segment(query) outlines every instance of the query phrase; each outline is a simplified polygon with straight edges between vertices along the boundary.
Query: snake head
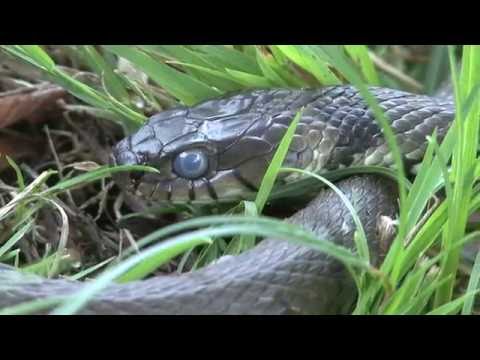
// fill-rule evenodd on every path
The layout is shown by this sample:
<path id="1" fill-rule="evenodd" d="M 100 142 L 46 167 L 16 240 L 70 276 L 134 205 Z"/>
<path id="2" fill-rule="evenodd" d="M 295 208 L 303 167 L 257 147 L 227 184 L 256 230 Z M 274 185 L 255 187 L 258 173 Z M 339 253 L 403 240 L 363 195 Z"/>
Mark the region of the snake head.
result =
<path id="1" fill-rule="evenodd" d="M 227 199 L 240 199 L 255 192 L 259 185 L 278 144 L 295 113 L 289 112 L 287 124 L 275 123 L 275 113 L 269 112 L 267 116 L 255 103 L 266 104 L 265 96 L 272 92 L 257 91 L 204 102 L 191 108 L 180 107 L 162 112 L 151 117 L 138 131 L 119 142 L 113 149 L 113 163 L 120 165 L 147 165 L 157 168 L 160 173 L 123 173 L 115 178 L 118 184 L 137 195 L 155 201 L 184 202 L 208 202 Z"/>

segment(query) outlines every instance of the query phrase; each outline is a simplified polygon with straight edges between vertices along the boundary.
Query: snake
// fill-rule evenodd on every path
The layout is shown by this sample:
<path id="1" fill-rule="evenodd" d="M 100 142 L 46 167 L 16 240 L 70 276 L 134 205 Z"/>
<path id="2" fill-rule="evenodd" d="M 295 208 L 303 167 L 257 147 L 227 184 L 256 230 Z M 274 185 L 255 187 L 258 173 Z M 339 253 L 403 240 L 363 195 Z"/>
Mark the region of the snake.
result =
<path id="1" fill-rule="evenodd" d="M 338 85 L 309 89 L 260 89 L 244 91 L 204 101 L 194 106 L 178 106 L 151 116 L 142 127 L 116 144 L 110 154 L 115 165 L 150 165 L 159 172 L 122 172 L 114 180 L 127 193 L 144 199 L 154 204 L 179 203 L 214 203 L 229 199 L 242 199 L 257 191 L 279 144 L 296 115 L 301 114 L 283 164 L 321 174 L 358 165 L 393 167 L 394 159 L 373 111 L 357 88 L 351 85 Z M 195 271 L 158 276 L 122 284 L 114 282 L 98 293 L 80 310 L 78 314 L 215 314 L 219 315 L 346 314 L 351 312 L 357 296 L 357 290 L 351 275 L 343 264 L 329 254 L 283 239 L 267 238 L 249 250 L 235 256 L 227 256 Z M 396 139 L 406 169 L 411 173 L 422 160 L 428 144 L 427 137 L 435 133 L 439 142 L 444 138 L 455 116 L 455 105 L 451 96 L 428 96 L 383 87 L 369 86 L 369 90 L 386 116 Z M 398 213 L 397 184 L 393 181 L 377 175 L 366 174 L 351 176 L 337 181 L 336 185 L 352 203 L 364 228 L 373 262 L 379 264 L 389 245 L 389 237 L 385 235 L 384 219 L 395 219 Z M 346 205 L 332 189 L 324 188 L 303 208 L 285 220 L 348 249 L 354 249 L 355 223 Z M 81 290 L 84 282 L 63 279 L 48 279 L 20 272 L 3 263 L 0 267 L 0 308 L 53 296 L 70 296 Z M 298 179 L 298 174 L 279 174 L 279 180 L 288 183 Z"/>

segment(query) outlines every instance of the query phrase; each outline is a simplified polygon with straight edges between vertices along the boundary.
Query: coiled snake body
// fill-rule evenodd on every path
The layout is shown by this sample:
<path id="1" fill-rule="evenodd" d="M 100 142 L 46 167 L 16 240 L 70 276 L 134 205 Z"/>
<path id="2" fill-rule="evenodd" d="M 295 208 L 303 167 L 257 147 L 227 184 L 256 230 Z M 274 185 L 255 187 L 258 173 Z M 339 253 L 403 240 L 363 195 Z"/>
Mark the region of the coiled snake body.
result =
<path id="1" fill-rule="evenodd" d="M 375 165 L 390 166 L 393 162 L 380 129 L 367 105 L 356 89 L 350 86 L 337 86 L 313 90 L 256 90 L 205 102 L 191 108 L 181 107 L 156 114 L 139 131 L 120 142 L 114 149 L 113 158 L 117 164 L 145 164 L 157 167 L 161 173 L 130 174 L 118 178 L 117 182 L 128 191 L 156 202 L 208 202 L 241 197 L 257 188 L 282 137 L 297 112 L 304 109 L 286 160 L 286 165 L 319 172 L 357 165 Z M 85 314 L 323 314 L 348 313 L 355 299 L 355 287 L 349 274 L 339 262 L 317 251 L 276 239 L 266 239 L 251 250 L 190 273 L 157 277 L 121 285 L 113 284 L 95 297 L 81 312 Z M 454 117 L 454 104 L 450 99 L 417 95 L 391 89 L 372 87 L 371 91 L 390 120 L 406 164 L 410 168 L 422 160 L 426 146 L 426 136 L 436 131 L 438 138 L 442 139 Z M 374 176 L 354 176 L 336 184 L 353 203 L 364 226 L 373 258 L 378 260 L 385 245 L 381 240 L 379 225 L 383 216 L 394 218 L 396 214 L 395 185 L 388 180 Z M 328 234 L 329 240 L 351 248 L 355 226 L 350 214 L 336 194 L 330 190 L 323 190 L 311 203 L 287 220 L 314 232 Z M 81 282 L 43 279 L 18 273 L 10 267 L 0 264 L 0 307 L 49 296 L 71 294 L 82 286 Z"/>

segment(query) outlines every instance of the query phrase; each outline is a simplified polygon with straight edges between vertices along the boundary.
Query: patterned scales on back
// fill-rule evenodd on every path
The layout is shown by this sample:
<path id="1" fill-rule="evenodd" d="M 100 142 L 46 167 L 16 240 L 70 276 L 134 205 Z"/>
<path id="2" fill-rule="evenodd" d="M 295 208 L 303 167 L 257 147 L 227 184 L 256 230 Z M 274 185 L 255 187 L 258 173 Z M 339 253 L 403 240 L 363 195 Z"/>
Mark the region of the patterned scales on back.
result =
<path id="1" fill-rule="evenodd" d="M 249 110 L 253 113 L 263 113 L 267 118 L 262 119 L 263 125 L 269 129 L 261 136 L 270 143 L 278 142 L 298 111 L 304 106 L 304 112 L 291 145 L 285 165 L 299 167 L 310 171 L 333 170 L 354 165 L 376 165 L 389 166 L 393 164 L 393 160 L 372 111 L 356 89 L 350 86 L 335 86 L 317 90 L 259 90 L 251 94 L 255 99 Z M 389 119 L 407 166 L 413 165 L 421 161 L 426 145 L 425 136 L 432 134 L 436 127 L 438 141 L 442 140 L 454 115 L 454 103 L 448 101 L 384 88 L 370 87 L 369 89 L 385 112 Z M 246 135 L 256 135 L 248 131 Z"/>

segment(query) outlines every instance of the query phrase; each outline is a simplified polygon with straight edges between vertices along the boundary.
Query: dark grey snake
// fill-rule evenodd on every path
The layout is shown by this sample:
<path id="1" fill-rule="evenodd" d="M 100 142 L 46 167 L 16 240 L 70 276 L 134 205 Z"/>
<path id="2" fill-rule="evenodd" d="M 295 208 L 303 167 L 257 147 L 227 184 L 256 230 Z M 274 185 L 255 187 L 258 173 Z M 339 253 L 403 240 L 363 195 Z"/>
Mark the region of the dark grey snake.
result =
<path id="1" fill-rule="evenodd" d="M 373 165 L 390 166 L 393 161 L 373 114 L 355 88 L 346 85 L 312 90 L 259 90 L 208 101 L 190 108 L 180 107 L 155 115 L 139 131 L 120 142 L 114 149 L 113 156 L 117 164 L 149 164 L 159 169 L 160 173 L 129 174 L 117 180 L 128 191 L 156 202 L 206 202 L 241 197 L 257 189 L 270 160 L 287 128 L 298 111 L 305 108 L 286 159 L 286 165 L 319 172 L 357 165 Z M 355 286 L 349 274 L 339 262 L 322 253 L 283 241 L 268 238 L 252 249 L 238 256 L 227 258 L 197 271 L 180 275 L 171 275 L 120 285 L 115 283 L 93 298 L 81 312 L 85 314 L 323 314 L 348 313 L 355 300 Z M 454 117 L 454 102 L 445 97 L 437 98 L 372 86 L 371 91 L 390 119 L 406 164 L 410 168 L 421 161 L 426 147 L 426 136 L 437 130 L 438 138 L 442 139 Z M 351 177 L 336 184 L 355 205 L 370 243 L 371 252 L 378 261 L 386 245 L 380 239 L 379 233 L 382 216 L 394 218 L 396 214 L 396 187 L 388 180 L 372 175 Z M 324 190 L 306 207 L 288 220 L 314 232 L 328 233 L 331 241 L 351 248 L 355 225 L 348 210 L 332 190 Z M 64 280 L 49 280 L 23 275 L 7 266 L 0 265 L 0 308 L 43 297 L 70 294 L 82 288 L 82 283 Z"/>

